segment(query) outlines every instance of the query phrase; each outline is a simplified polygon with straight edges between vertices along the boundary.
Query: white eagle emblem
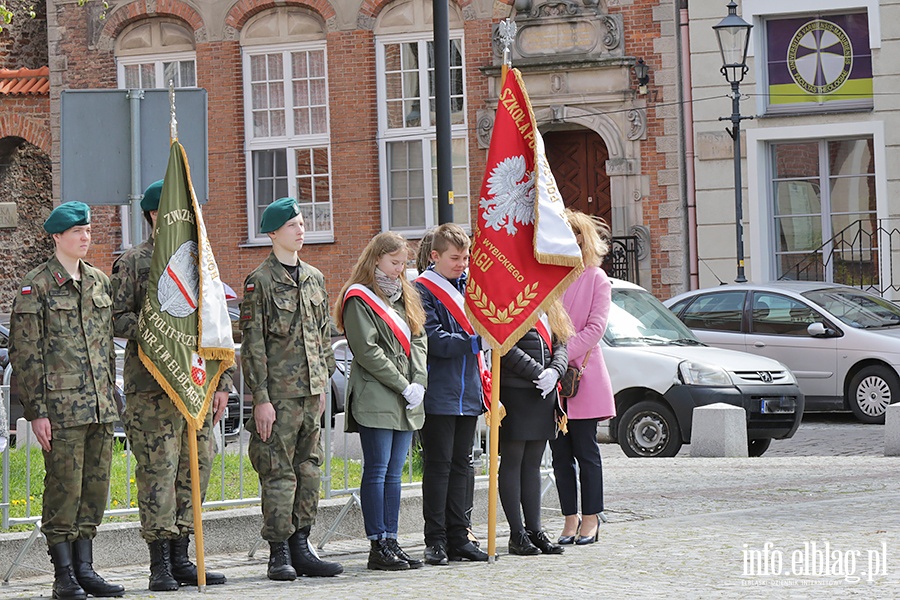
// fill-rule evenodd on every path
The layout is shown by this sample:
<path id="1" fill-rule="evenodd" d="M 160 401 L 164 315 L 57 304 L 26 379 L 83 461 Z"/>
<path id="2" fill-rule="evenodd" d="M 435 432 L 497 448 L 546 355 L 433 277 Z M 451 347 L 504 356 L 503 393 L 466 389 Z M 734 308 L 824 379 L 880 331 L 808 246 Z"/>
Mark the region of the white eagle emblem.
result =
<path id="1" fill-rule="evenodd" d="M 158 282 L 157 298 L 160 304 L 160 311 L 168 313 L 175 317 L 183 318 L 188 316 L 197 310 L 199 294 L 198 249 L 196 242 L 190 240 L 183 243 L 171 257 Z"/>
<path id="2" fill-rule="evenodd" d="M 526 226 L 534 221 L 534 205 L 535 201 L 534 176 L 532 172 L 526 173 L 526 163 L 523 155 L 509 157 L 498 163 L 492 171 L 488 180 L 490 199 L 481 198 L 480 206 L 484 211 L 487 226 L 497 231 L 504 227 L 509 235 L 515 235 L 517 231 L 516 222 Z"/>

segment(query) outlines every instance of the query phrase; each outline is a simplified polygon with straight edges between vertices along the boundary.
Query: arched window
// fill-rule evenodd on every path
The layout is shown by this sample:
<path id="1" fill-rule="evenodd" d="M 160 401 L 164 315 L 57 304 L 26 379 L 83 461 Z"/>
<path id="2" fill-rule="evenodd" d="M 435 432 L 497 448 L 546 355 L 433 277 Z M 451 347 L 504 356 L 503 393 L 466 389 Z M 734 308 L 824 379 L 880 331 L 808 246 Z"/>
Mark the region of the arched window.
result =
<path id="1" fill-rule="evenodd" d="M 170 80 L 174 82 L 175 87 L 197 87 L 196 56 L 193 32 L 182 23 L 172 19 L 156 18 L 142 20 L 128 26 L 116 39 L 115 48 L 118 87 L 122 89 L 144 89 L 167 88 Z M 121 206 L 122 238 L 122 248 L 129 248 L 134 241 L 131 231 L 131 206 Z M 144 221 L 143 240 L 149 236 L 149 225 Z"/>
<path id="2" fill-rule="evenodd" d="M 130 26 L 117 38 L 115 48 L 119 88 L 138 89 L 167 88 L 169 80 L 173 80 L 176 87 L 196 87 L 196 58 L 193 33 L 181 23 L 162 19 L 154 19 L 139 22 Z"/>
<path id="3" fill-rule="evenodd" d="M 242 48 L 245 125 L 247 145 L 247 188 L 250 242 L 269 243 L 268 236 L 257 233 L 262 213 L 271 202 L 281 197 L 292 196 L 298 200 L 305 221 L 307 243 L 333 241 L 333 222 L 331 188 L 331 154 L 328 97 L 326 37 L 324 24 L 317 15 L 296 7 L 281 7 L 255 15 L 242 30 L 240 39 Z"/>
<path id="4" fill-rule="evenodd" d="M 382 189 L 382 219 L 384 228 L 413 235 L 423 232 L 437 222 L 437 186 L 432 3 L 424 0 L 398 0 L 385 8 L 378 17 L 375 28 L 378 83 L 379 145 Z M 454 221 L 469 229 L 468 146 L 465 98 L 465 69 L 462 16 L 457 7 L 450 4 L 450 77 L 454 214 Z"/>

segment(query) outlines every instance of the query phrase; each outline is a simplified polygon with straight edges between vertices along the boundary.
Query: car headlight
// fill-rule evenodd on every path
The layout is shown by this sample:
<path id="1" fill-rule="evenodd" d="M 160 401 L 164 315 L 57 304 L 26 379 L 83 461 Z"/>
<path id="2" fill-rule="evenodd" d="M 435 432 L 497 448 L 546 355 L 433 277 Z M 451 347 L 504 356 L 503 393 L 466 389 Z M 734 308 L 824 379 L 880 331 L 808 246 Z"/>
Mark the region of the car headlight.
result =
<path id="1" fill-rule="evenodd" d="M 679 372 L 682 380 L 686 385 L 709 386 L 727 386 L 731 387 L 733 384 L 731 379 L 727 372 L 722 368 L 717 366 L 690 361 L 684 361 L 679 364 Z"/>

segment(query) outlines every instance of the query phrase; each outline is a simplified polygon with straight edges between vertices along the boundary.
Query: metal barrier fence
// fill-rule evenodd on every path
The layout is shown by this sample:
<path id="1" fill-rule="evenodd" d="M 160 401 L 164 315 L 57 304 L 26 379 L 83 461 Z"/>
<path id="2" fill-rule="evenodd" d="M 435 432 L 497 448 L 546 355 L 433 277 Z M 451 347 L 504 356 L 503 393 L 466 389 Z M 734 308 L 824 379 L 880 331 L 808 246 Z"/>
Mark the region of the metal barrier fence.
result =
<path id="1" fill-rule="evenodd" d="M 248 437 L 244 430 L 245 392 L 244 380 L 241 376 L 237 387 L 239 416 L 236 431 L 225 434 L 225 417 L 218 424 L 216 437 L 218 462 L 210 476 L 210 489 L 219 481 L 217 498 L 207 496 L 203 506 L 204 510 L 260 504 L 260 492 L 258 484 L 251 487 L 245 477 L 249 464 L 247 455 Z M 350 486 L 351 466 L 354 462 L 362 463 L 360 450 L 358 458 L 351 458 L 358 449 L 353 447 L 355 434 L 346 434 L 327 426 L 322 428 L 323 472 L 321 480 L 323 496 L 327 499 L 346 496 L 347 502 L 318 544 L 320 550 L 335 535 L 343 519 L 354 505 L 359 505 L 359 486 Z M 24 493 L 12 494 L 10 483 L 10 453 L 31 448 L 33 434 L 28 426 L 24 431 L 16 431 L 17 439 L 14 448 L 12 440 L 2 455 L 2 493 L 0 497 L 0 530 L 6 531 L 16 525 L 30 525 L 36 527 L 21 554 L 37 539 L 40 514 L 32 514 L 33 482 L 32 451 L 25 451 L 24 464 L 24 487 L 17 481 L 16 490 L 24 489 Z M 130 490 L 134 477 L 135 460 L 126 439 L 117 433 L 117 439 L 124 439 L 122 451 L 125 460 L 124 481 L 111 481 L 111 490 L 114 485 L 125 485 L 124 509 L 113 504 L 111 493 L 104 519 L 138 515 L 137 503 Z M 476 481 L 485 481 L 488 476 L 486 472 L 489 429 L 483 426 L 484 421 L 480 418 L 474 443 Z M 341 407 L 346 407 L 350 365 L 345 340 L 339 340 L 332 345 L 344 357 L 341 366 L 343 384 L 338 391 L 343 394 Z M 408 451 L 407 466 L 402 487 L 406 489 L 419 486 L 420 482 L 414 481 L 414 458 L 417 441 L 415 437 Z M 230 455 L 236 455 L 238 472 L 236 494 L 226 494 L 228 474 L 225 458 Z M 10 389 L 11 365 L 4 370 L 1 388 L 11 431 L 15 426 L 10 410 Z M 542 496 L 554 485 L 549 448 L 545 452 L 542 468 L 546 483 L 542 486 Z M 328 386 L 323 422 L 328 425 L 335 419 L 332 386 Z M 342 476 L 340 485 L 336 485 L 333 461 L 336 455 L 342 457 Z M 13 505 L 25 507 L 23 516 L 10 516 Z M 340 436 L 337 444 L 333 444 L 335 435 Z M 15 473 L 17 479 L 22 473 Z"/>

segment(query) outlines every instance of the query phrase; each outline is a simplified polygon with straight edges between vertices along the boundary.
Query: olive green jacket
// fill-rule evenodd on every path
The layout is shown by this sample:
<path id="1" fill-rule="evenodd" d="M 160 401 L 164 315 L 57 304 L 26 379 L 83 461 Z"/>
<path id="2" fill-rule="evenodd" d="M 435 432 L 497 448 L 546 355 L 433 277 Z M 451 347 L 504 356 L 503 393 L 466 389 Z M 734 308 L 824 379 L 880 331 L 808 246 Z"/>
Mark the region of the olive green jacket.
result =
<path id="1" fill-rule="evenodd" d="M 242 333 L 241 360 L 246 382 L 252 392 L 254 405 L 270 402 L 272 398 L 286 399 L 312 396 L 324 393 L 336 366 L 330 338 L 329 302 L 322 272 L 300 260 L 299 283 L 295 282 L 272 252 L 269 257 L 246 278 L 240 318 Z"/>
<path id="2" fill-rule="evenodd" d="M 350 373 L 348 406 L 346 410 L 346 431 L 353 432 L 358 431 L 358 424 L 366 427 L 404 431 L 420 429 L 425 422 L 424 403 L 411 410 L 406 409 L 407 402 L 402 395 L 403 390 L 412 382 L 427 386 L 427 336 L 423 328 L 420 334 L 412 336 L 410 357 L 406 355 L 399 341 L 386 322 L 358 297 L 350 297 L 343 306 L 343 321 L 346 337 L 353 355 Z M 402 298 L 391 305 L 402 318 L 407 318 Z"/>
<path id="3" fill-rule="evenodd" d="M 113 310 L 112 315 L 115 335 L 127 339 L 123 372 L 126 397 L 135 393 L 164 394 L 162 388 L 142 363 L 138 355 L 139 316 L 147 291 L 152 256 L 155 241 L 151 238 L 127 250 L 113 264 L 111 281 L 113 292 Z M 225 371 L 219 379 L 217 391 L 231 391 L 233 380 L 234 366 Z"/>
<path id="4" fill-rule="evenodd" d="M 82 261 L 80 265 L 81 279 L 77 285 L 57 259 L 53 258 L 26 274 L 15 297 L 10 326 L 9 355 L 17 377 L 26 420 L 49 418 L 52 425 L 65 428 L 97 423 L 113 423 L 118 417 L 115 405 L 115 353 L 111 312 L 112 301 L 110 281 L 103 272 Z"/>

